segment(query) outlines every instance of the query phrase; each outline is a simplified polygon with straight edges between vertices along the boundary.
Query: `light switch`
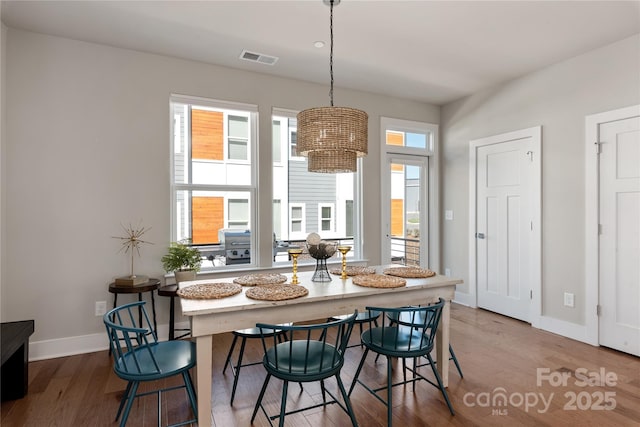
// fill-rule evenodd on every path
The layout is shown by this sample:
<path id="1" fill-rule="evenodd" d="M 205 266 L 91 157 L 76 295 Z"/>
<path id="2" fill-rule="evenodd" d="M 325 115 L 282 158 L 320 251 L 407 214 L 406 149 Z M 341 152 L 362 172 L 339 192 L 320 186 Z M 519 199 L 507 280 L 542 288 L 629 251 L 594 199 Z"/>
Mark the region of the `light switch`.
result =
<path id="1" fill-rule="evenodd" d="M 445 220 L 453 220 L 453 211 L 451 210 L 445 210 Z"/>

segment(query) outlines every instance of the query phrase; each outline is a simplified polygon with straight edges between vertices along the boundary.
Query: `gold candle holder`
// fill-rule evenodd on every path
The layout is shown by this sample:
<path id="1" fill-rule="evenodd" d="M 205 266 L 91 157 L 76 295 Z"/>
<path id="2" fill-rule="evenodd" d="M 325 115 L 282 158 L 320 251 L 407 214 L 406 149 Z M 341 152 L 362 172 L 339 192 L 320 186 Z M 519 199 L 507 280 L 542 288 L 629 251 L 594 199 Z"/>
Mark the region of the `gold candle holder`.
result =
<path id="1" fill-rule="evenodd" d="M 297 260 L 298 256 L 302 253 L 302 249 L 297 248 L 299 249 L 289 249 L 288 252 L 289 255 L 292 259 L 293 264 L 292 265 L 292 269 L 293 273 L 292 277 L 291 284 L 299 284 L 299 282 L 297 276 Z"/>
<path id="2" fill-rule="evenodd" d="M 337 247 L 338 251 L 342 254 L 342 264 L 341 279 L 345 279 L 348 277 L 346 271 L 346 265 L 347 267 L 346 258 L 346 254 L 350 251 L 351 247 L 349 246 L 339 246 Z"/>

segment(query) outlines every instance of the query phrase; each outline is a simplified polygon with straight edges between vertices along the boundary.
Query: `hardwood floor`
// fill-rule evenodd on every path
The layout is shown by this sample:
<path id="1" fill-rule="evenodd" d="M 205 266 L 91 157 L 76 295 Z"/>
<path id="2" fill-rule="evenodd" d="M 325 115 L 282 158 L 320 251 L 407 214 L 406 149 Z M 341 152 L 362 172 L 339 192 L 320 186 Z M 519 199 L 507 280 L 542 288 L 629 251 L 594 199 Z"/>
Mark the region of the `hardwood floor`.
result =
<path id="1" fill-rule="evenodd" d="M 456 414 L 451 416 L 439 391 L 424 381 L 418 383 L 414 392 L 410 386 L 394 388 L 394 426 L 565 426 L 640 426 L 640 359 L 617 351 L 595 347 L 532 328 L 527 324 L 488 312 L 455 305 L 452 309 L 451 341 L 462 367 L 464 379 L 460 378 L 451 364 L 449 392 Z M 113 375 L 111 358 L 105 351 L 30 363 L 28 396 L 23 399 L 1 403 L 1 427 L 44 426 L 114 426 L 113 421 L 125 383 Z M 214 354 L 214 377 L 213 406 L 215 425 L 219 427 L 249 426 L 254 403 L 265 376 L 261 365 L 243 368 L 233 408 L 228 405 L 233 379 L 229 369 L 224 376 L 221 372 L 231 339 L 230 333 L 214 336 L 214 345 L 226 351 Z M 357 384 L 351 399 L 359 424 L 366 427 L 386 425 L 386 407 Z M 349 418 L 334 404 L 325 409 L 319 408 L 286 417 L 286 426 L 349 426 Z M 190 415 L 186 395 L 180 390 L 163 395 L 162 423 L 186 420 Z M 128 426 L 157 426 L 157 404 L 155 395 L 136 400 Z M 301 393 L 296 385 L 290 387 L 288 408 L 321 401 L 319 386 L 309 383 Z M 360 376 L 369 383 L 385 384 L 386 362 L 381 358 L 376 364 L 371 354 Z M 341 377 L 348 388 L 362 352 L 358 347 L 349 349 Z M 280 382 L 272 379 L 264 399 L 268 413 L 277 413 L 279 406 Z M 245 355 L 247 361 L 261 359 L 260 340 L 249 340 Z M 265 416 L 259 413 L 254 426 L 268 426 Z M 505 406 L 499 406 L 500 391 L 507 401 Z M 591 373 L 593 386 L 582 385 Z M 334 384 L 330 381 L 327 388 L 335 391 Z M 353 343 L 358 339 L 358 333 L 354 330 Z M 565 383 L 555 381 L 564 375 Z M 393 375 L 400 375 L 400 369 L 396 369 Z M 597 380 L 608 381 L 604 386 Z"/>

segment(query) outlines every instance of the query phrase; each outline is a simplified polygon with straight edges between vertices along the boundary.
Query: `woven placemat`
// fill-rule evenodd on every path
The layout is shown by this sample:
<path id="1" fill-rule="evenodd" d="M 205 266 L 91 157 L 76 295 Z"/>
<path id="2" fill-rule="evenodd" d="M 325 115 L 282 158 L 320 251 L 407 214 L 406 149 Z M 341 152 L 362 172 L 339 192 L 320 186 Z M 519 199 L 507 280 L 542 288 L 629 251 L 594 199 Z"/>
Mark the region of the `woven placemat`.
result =
<path id="1" fill-rule="evenodd" d="M 308 289 L 300 285 L 278 284 L 273 284 L 271 285 L 265 285 L 253 287 L 246 290 L 245 294 L 248 298 L 267 301 L 278 301 L 299 298 L 308 294 Z"/>
<path id="2" fill-rule="evenodd" d="M 376 269 L 372 267 L 358 266 L 346 266 L 346 272 L 347 276 L 354 276 L 361 275 L 374 274 Z M 333 268 L 329 271 L 333 274 L 338 275 L 342 275 L 342 267 Z"/>
<path id="3" fill-rule="evenodd" d="M 287 281 L 287 277 L 281 274 L 273 273 L 259 273 L 257 274 L 246 274 L 234 279 L 233 282 L 244 286 L 251 286 L 273 284 L 278 284 L 283 283 Z"/>
<path id="4" fill-rule="evenodd" d="M 402 287 L 406 285 L 406 280 L 400 278 L 377 274 L 369 274 L 367 275 L 362 275 L 354 276 L 352 280 L 354 284 L 365 287 L 380 288 L 393 288 Z"/>
<path id="5" fill-rule="evenodd" d="M 203 284 L 196 284 L 178 290 L 177 293 L 180 297 L 187 299 L 218 299 L 223 298 L 237 294 L 241 292 L 242 288 L 240 285 L 232 283 L 205 283 Z"/>
<path id="6" fill-rule="evenodd" d="M 434 276 L 436 273 L 430 270 L 417 267 L 392 267 L 384 270 L 383 273 L 388 275 L 406 278 L 425 278 Z"/>

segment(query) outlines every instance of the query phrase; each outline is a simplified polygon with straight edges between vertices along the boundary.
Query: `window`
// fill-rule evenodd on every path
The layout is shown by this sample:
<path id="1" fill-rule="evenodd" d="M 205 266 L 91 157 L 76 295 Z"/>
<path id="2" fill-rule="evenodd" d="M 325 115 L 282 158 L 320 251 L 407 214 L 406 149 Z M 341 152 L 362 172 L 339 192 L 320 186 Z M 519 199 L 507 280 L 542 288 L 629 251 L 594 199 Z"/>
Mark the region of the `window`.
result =
<path id="1" fill-rule="evenodd" d="M 245 199 L 229 199 L 228 204 L 228 217 L 227 228 L 248 229 L 249 227 L 249 201 Z"/>
<path id="2" fill-rule="evenodd" d="M 361 253 L 360 244 L 360 236 L 356 236 L 354 231 L 359 229 L 357 185 L 359 181 L 359 173 L 325 174 L 307 172 L 307 158 L 296 156 L 297 140 L 297 125 L 296 112 L 287 110 L 275 109 L 272 118 L 273 152 L 283 153 L 279 160 L 274 157 L 272 166 L 273 186 L 273 230 L 277 241 L 289 241 L 304 240 L 310 232 L 317 232 L 324 240 L 334 240 L 354 247 L 347 256 L 359 257 Z M 276 262 L 288 260 L 285 252 L 281 256 L 277 256 Z M 289 159 L 285 158 L 284 153 L 289 153 Z M 280 201 L 277 206 L 274 201 Z"/>
<path id="3" fill-rule="evenodd" d="M 361 214 L 359 189 L 361 185 L 360 173 L 328 174 L 311 173 L 307 171 L 307 158 L 296 156 L 297 142 L 297 123 L 295 111 L 274 109 L 271 119 L 273 128 L 265 134 L 269 139 L 260 144 L 260 158 L 258 158 L 257 129 L 258 115 L 256 106 L 173 94 L 170 99 L 171 173 L 170 189 L 171 199 L 171 241 L 190 239 L 207 257 L 214 255 L 216 263 L 203 263 L 203 270 L 225 267 L 238 268 L 225 260 L 225 230 L 249 230 L 251 262 L 248 266 L 268 267 L 260 263 L 288 263 L 286 243 L 299 244 L 312 232 L 318 232 L 323 239 L 335 241 L 352 246 L 349 257 L 361 257 Z M 257 172 L 259 167 L 270 168 L 272 182 L 271 195 L 264 194 L 270 190 L 258 187 Z M 271 226 L 258 230 L 257 211 L 264 217 L 271 215 Z M 266 248 L 268 243 L 273 243 L 273 257 L 257 253 L 258 243 L 260 248 Z M 263 163 L 269 154 L 273 156 L 270 166 Z"/>
<path id="4" fill-rule="evenodd" d="M 172 172 L 171 176 L 172 218 L 171 238 L 176 241 L 190 239 L 203 250 L 220 251 L 220 230 L 227 228 L 255 230 L 255 212 L 257 187 L 255 181 L 255 167 L 253 163 L 257 124 L 257 106 L 238 104 L 193 97 L 173 95 L 170 100 L 172 123 Z M 256 237 L 252 236 L 251 247 Z"/>
<path id="5" fill-rule="evenodd" d="M 304 204 L 290 204 L 290 225 L 289 229 L 292 236 L 297 239 L 300 239 L 304 237 L 305 229 L 305 208 Z"/>
<path id="6" fill-rule="evenodd" d="M 335 231 L 334 220 L 334 204 L 319 204 L 318 210 L 319 212 L 319 217 L 318 221 L 320 225 L 319 230 L 322 232 L 327 232 L 331 233 Z"/>
<path id="7" fill-rule="evenodd" d="M 297 152 L 297 130 L 293 128 L 290 128 L 289 134 L 289 138 L 290 156 L 292 159 L 303 160 L 303 157 L 298 155 Z M 293 122 L 293 118 L 289 121 Z"/>
<path id="8" fill-rule="evenodd" d="M 248 117 L 244 116 L 230 115 L 228 117 L 228 159 L 233 160 L 248 160 L 248 143 L 249 139 L 248 130 L 249 129 L 248 122 Z"/>

